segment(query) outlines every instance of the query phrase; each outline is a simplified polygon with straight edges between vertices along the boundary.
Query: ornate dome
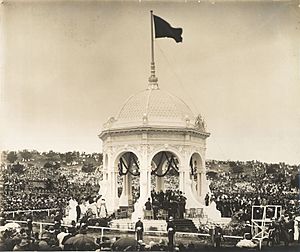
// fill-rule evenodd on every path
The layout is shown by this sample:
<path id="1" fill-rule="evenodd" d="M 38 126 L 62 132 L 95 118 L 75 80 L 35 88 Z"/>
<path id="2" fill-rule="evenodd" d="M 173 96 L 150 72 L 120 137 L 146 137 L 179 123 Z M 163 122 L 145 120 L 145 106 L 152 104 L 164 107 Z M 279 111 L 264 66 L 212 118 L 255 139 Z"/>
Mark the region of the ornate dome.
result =
<path id="1" fill-rule="evenodd" d="M 110 128 L 122 128 L 144 126 L 157 126 L 180 127 L 188 127 L 189 124 L 194 125 L 195 121 L 195 117 L 193 113 L 186 103 L 185 103 L 179 98 L 159 89 L 154 89 L 150 88 L 129 97 L 119 112 L 116 118 L 110 118 Z"/>

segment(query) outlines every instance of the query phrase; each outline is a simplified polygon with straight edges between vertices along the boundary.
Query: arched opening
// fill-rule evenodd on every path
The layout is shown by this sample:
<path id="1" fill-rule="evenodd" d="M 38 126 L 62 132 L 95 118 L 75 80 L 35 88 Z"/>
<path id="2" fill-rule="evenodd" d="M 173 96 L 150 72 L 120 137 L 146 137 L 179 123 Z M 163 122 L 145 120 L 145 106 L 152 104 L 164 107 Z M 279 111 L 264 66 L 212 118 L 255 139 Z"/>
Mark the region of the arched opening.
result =
<path id="1" fill-rule="evenodd" d="M 123 152 L 116 160 L 117 164 L 116 166 L 118 170 L 117 181 L 118 187 L 119 207 L 127 207 L 129 212 L 134 211 L 133 207 L 135 202 L 136 202 L 140 195 L 139 186 L 139 177 L 140 173 L 139 169 L 139 161 L 137 156 L 132 152 Z"/>
<path id="2" fill-rule="evenodd" d="M 183 218 L 184 211 L 186 198 L 183 195 L 179 190 L 179 159 L 173 152 L 167 151 L 161 151 L 156 154 L 153 158 L 151 162 L 151 183 L 152 189 L 151 193 L 154 216 L 155 219 L 165 219 L 171 216 L 175 218 Z"/>
<path id="3" fill-rule="evenodd" d="M 154 190 L 158 192 L 161 191 L 171 190 L 175 190 L 179 188 L 179 161 L 177 156 L 173 153 L 169 151 L 161 151 L 156 154 L 153 158 L 151 164 L 151 183 L 154 187 Z"/>
<path id="4" fill-rule="evenodd" d="M 202 159 L 199 153 L 193 153 L 190 159 L 190 176 L 192 181 L 192 185 L 197 193 L 198 196 L 201 196 L 202 180 L 203 180 L 202 176 L 206 176 L 206 174 L 203 174 L 203 170 Z"/>

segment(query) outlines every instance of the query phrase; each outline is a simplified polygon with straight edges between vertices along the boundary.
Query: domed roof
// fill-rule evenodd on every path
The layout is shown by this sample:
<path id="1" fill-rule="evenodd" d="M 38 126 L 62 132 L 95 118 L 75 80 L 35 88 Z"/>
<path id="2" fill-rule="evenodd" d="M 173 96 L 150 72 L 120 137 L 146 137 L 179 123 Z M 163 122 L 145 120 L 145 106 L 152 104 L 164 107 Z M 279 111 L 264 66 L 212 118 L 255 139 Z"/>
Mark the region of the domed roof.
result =
<path id="1" fill-rule="evenodd" d="M 136 126 L 158 126 L 181 127 L 187 127 L 187 122 L 195 123 L 195 117 L 193 113 L 186 103 L 185 103 L 179 98 L 159 89 L 152 89 L 150 88 L 129 97 L 119 112 L 117 116 L 113 121 L 112 128 L 120 128 Z"/>

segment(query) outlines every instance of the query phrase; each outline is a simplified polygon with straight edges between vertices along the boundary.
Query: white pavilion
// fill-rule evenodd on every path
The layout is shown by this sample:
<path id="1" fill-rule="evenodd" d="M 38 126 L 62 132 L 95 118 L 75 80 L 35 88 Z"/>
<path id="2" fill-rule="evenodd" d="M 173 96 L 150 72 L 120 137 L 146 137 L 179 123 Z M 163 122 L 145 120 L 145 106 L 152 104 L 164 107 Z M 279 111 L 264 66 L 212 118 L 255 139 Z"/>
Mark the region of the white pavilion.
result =
<path id="1" fill-rule="evenodd" d="M 155 71 L 154 63 L 151 64 L 151 74 L 147 89 L 129 97 L 120 110 L 116 117 L 112 117 L 104 124 L 103 129 L 99 136 L 103 143 L 103 179 L 100 183 L 100 193 L 106 200 L 108 212 L 112 213 L 121 207 L 132 206 L 134 210 L 131 218 L 143 217 L 143 208 L 153 189 L 157 191 L 165 190 L 164 176 L 172 167 L 179 175 L 179 189 L 187 199 L 186 204 L 186 209 L 201 209 L 209 215 L 217 210 L 212 211 L 204 206 L 204 199 L 209 190 L 208 182 L 206 178 L 205 156 L 206 150 L 206 138 L 210 136 L 206 129 L 204 121 L 200 115 L 195 116 L 187 104 L 179 98 L 159 88 Z M 139 197 L 134 203 L 132 196 L 132 180 L 133 176 L 139 177 Z M 118 195 L 118 175 L 123 177 L 121 196 Z M 155 186 L 151 185 L 151 176 L 155 176 Z"/>

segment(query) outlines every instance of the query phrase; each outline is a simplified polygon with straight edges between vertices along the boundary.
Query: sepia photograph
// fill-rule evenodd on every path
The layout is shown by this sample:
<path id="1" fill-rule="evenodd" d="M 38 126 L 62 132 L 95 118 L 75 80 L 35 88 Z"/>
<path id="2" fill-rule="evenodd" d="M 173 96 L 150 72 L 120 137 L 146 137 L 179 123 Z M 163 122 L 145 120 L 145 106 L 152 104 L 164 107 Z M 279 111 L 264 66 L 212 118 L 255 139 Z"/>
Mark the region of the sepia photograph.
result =
<path id="1" fill-rule="evenodd" d="M 300 251 L 300 0 L 64 0 L 0 0 L 0 251 L 276 251 Z"/>

